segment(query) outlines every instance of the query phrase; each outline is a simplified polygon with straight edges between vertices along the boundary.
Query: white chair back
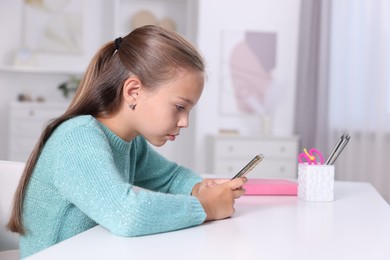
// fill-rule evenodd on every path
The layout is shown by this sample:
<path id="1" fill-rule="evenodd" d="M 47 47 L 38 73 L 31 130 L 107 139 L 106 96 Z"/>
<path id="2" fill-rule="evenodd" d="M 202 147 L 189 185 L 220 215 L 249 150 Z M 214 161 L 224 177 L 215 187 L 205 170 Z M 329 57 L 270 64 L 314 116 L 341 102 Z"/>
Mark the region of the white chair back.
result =
<path id="1" fill-rule="evenodd" d="M 19 237 L 17 234 L 13 233 L 6 229 L 6 225 L 9 219 L 11 212 L 13 198 L 21 176 L 25 166 L 25 163 L 20 162 L 4 161 L 0 161 L 0 251 L 19 249 Z"/>

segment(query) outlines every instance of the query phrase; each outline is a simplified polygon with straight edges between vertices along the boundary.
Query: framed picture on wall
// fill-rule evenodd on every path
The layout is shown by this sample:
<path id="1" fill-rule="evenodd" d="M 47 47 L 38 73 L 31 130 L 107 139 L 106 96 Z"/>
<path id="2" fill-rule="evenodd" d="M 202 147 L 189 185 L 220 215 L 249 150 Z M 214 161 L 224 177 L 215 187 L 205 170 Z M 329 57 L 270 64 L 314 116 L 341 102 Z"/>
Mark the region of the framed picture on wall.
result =
<path id="1" fill-rule="evenodd" d="M 248 31 L 234 31 L 224 30 L 221 34 L 221 67 L 220 90 L 220 111 L 222 115 L 264 114 L 269 113 L 277 98 L 276 91 L 277 81 L 273 76 L 273 72 L 276 68 L 277 44 L 278 36 L 276 32 Z"/>
<path id="2" fill-rule="evenodd" d="M 34 0 L 23 0 L 22 42 L 22 46 L 34 52 L 54 53 L 75 54 L 83 53 L 83 16 L 82 12 L 83 0 L 44 0 L 40 1 Z"/>

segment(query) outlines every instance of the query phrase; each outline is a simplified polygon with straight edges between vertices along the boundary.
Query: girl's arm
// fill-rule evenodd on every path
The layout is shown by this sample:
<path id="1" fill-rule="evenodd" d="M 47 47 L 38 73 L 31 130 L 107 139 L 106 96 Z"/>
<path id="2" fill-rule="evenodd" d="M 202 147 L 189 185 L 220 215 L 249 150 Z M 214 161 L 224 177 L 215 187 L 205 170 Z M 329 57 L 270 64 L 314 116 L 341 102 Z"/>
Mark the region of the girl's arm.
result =
<path id="1" fill-rule="evenodd" d="M 75 206 L 94 221 L 110 230 L 116 234 L 126 236 L 134 236 L 150 234 L 185 228 L 203 223 L 206 218 L 206 214 L 199 200 L 191 196 L 166 194 L 143 190 L 135 191 L 130 183 L 124 177 L 123 173 L 119 172 L 116 166 L 112 151 L 104 135 L 100 132 L 93 128 L 80 128 L 68 134 L 61 145 L 61 151 L 54 161 L 55 177 L 55 186 L 65 199 Z M 170 186 L 175 186 L 171 182 Z"/>

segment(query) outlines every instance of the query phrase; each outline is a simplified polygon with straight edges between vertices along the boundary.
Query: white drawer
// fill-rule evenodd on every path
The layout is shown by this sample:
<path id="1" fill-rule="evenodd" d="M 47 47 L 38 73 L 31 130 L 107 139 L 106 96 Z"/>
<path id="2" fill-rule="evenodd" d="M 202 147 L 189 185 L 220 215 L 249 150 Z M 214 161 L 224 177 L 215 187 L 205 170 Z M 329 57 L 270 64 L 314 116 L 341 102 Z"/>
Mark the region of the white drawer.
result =
<path id="1" fill-rule="evenodd" d="M 10 142 L 12 145 L 10 147 L 10 151 L 15 151 L 13 152 L 21 151 L 30 153 L 37 142 L 38 140 L 38 136 L 37 138 L 25 137 L 16 136 L 12 136 L 10 140 Z"/>
<path id="2" fill-rule="evenodd" d="M 10 134 L 13 136 L 30 136 L 33 138 L 39 137 L 48 122 L 37 120 L 28 119 L 24 120 L 18 119 L 11 119 L 10 128 Z"/>
<path id="3" fill-rule="evenodd" d="M 8 157 L 9 160 L 14 161 L 23 162 L 27 162 L 28 159 L 30 155 L 30 152 L 24 151 L 17 151 L 19 152 L 10 151 Z"/>
<path id="4" fill-rule="evenodd" d="M 257 154 L 261 153 L 265 155 L 265 157 L 269 157 L 290 158 L 295 157 L 298 148 L 296 141 L 282 140 L 263 140 L 259 141 L 253 140 L 218 140 L 215 144 L 215 153 L 216 159 L 227 158 L 243 158 L 252 157 Z"/>
<path id="5" fill-rule="evenodd" d="M 34 119 L 45 120 L 45 121 L 53 119 L 61 115 L 61 114 L 66 111 L 61 109 L 59 110 L 49 110 L 45 109 L 29 108 L 19 108 L 15 109 L 11 109 L 10 113 L 10 117 L 12 118 L 25 119 Z"/>
<path id="6" fill-rule="evenodd" d="M 233 176 L 239 171 L 257 154 L 263 154 L 265 158 L 247 177 L 256 177 L 260 178 L 264 177 L 277 178 L 296 178 L 297 170 L 297 158 L 299 139 L 297 136 L 284 136 L 286 137 L 266 136 L 211 136 L 210 139 L 213 149 L 211 149 L 212 155 L 210 159 L 212 167 L 209 167 L 209 171 L 215 174 L 228 177 Z"/>
<path id="7" fill-rule="evenodd" d="M 9 131 L 10 137 L 9 141 L 8 158 L 11 160 L 26 161 L 32 151 L 44 128 L 52 119 L 56 118 L 65 112 L 68 104 L 53 103 L 15 102 L 10 104 L 9 116 L 10 120 L 10 126 Z"/>
<path id="8" fill-rule="evenodd" d="M 249 173 L 247 177 L 252 178 L 268 177 L 277 178 L 296 178 L 297 164 L 294 160 L 269 160 L 263 159 L 265 160 L 258 165 Z M 249 162 L 242 160 L 217 160 L 215 166 L 214 173 L 219 175 L 228 177 L 233 176 L 245 166 Z"/>

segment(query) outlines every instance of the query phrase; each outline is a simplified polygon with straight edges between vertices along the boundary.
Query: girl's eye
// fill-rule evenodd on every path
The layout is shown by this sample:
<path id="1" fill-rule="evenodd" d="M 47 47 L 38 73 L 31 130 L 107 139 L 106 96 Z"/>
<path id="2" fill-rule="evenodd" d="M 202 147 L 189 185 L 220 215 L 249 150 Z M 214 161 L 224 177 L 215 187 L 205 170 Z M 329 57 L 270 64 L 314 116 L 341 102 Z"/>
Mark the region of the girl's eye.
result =
<path id="1" fill-rule="evenodd" d="M 185 108 L 185 107 L 178 105 L 176 105 L 176 109 L 179 111 L 186 109 Z"/>

